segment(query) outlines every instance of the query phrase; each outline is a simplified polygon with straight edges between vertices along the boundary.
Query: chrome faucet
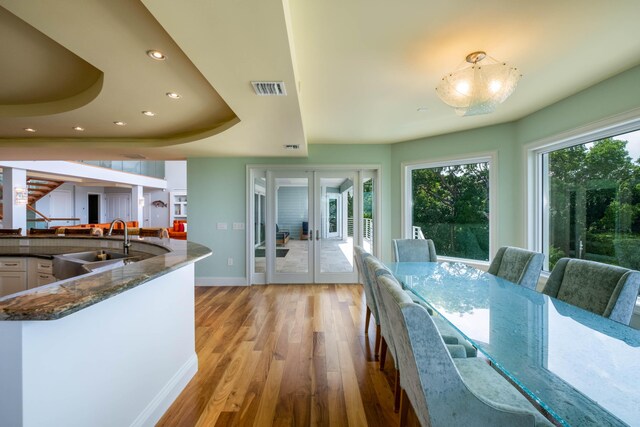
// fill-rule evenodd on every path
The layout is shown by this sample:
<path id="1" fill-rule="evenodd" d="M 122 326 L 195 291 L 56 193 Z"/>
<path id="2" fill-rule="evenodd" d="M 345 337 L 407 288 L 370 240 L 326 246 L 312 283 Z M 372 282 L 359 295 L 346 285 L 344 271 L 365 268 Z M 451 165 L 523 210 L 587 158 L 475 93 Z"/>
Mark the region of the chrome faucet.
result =
<path id="1" fill-rule="evenodd" d="M 124 230 L 123 253 L 128 255 L 129 251 L 130 244 L 128 235 L 128 231 L 126 222 L 123 219 L 117 218 L 111 222 L 110 227 L 107 233 L 107 236 L 111 236 L 115 225 L 115 223 L 120 222 L 123 224 Z"/>

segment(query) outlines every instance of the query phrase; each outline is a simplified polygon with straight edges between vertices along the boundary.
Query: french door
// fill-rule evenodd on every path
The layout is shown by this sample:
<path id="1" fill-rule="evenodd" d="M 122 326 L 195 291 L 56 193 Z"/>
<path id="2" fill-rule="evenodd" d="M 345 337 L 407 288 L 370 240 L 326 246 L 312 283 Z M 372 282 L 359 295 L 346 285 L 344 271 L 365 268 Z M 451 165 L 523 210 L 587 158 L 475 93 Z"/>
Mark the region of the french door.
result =
<path id="1" fill-rule="evenodd" d="M 355 283 L 357 279 L 353 258 L 353 245 L 362 243 L 362 207 L 361 196 L 362 190 L 361 177 L 366 175 L 356 170 L 333 171 L 323 170 L 306 171 L 285 169 L 274 169 L 250 174 L 251 183 L 250 216 L 254 223 L 248 238 L 252 283 Z"/>

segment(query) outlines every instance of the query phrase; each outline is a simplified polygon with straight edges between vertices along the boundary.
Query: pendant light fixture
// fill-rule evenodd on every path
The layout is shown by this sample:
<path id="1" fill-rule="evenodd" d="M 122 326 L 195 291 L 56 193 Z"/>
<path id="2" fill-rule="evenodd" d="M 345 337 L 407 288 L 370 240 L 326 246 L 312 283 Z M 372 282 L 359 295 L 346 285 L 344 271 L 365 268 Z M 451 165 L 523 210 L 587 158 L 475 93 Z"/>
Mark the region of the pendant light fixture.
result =
<path id="1" fill-rule="evenodd" d="M 505 101 L 513 92 L 521 76 L 517 68 L 512 67 L 489 56 L 482 50 L 468 54 L 465 63 L 455 71 L 444 76 L 436 89 L 438 96 L 447 104 L 454 108 L 457 114 L 461 116 L 470 116 L 490 113 L 496 110 L 497 105 Z"/>

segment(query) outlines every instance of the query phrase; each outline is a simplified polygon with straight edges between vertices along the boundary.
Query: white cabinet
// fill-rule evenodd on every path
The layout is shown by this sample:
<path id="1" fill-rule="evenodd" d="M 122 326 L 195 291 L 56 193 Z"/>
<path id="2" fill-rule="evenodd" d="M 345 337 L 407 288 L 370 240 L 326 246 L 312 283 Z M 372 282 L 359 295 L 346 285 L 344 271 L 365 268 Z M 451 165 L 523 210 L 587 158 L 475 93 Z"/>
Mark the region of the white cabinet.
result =
<path id="1" fill-rule="evenodd" d="M 57 281 L 52 272 L 53 261 L 49 259 L 33 258 L 28 258 L 28 274 L 27 287 L 30 289 Z"/>
<path id="2" fill-rule="evenodd" d="M 174 219 L 187 219 L 187 191 L 174 191 L 170 193 L 170 224 L 172 224 Z"/>
<path id="3" fill-rule="evenodd" d="M 35 287 L 43 286 L 44 285 L 55 282 L 57 280 L 56 279 L 53 275 L 49 274 L 41 273 L 37 273 L 35 281 Z M 29 286 L 29 290 L 33 287 Z"/>
<path id="4" fill-rule="evenodd" d="M 57 280 L 52 273 L 53 260 L 31 257 L 0 257 L 0 297 L 16 293 L 22 291 L 51 283 Z"/>
<path id="5" fill-rule="evenodd" d="M 28 289 L 27 288 L 26 258 L 21 258 L 4 257 L 0 259 L 0 297 L 1 297 Z"/>

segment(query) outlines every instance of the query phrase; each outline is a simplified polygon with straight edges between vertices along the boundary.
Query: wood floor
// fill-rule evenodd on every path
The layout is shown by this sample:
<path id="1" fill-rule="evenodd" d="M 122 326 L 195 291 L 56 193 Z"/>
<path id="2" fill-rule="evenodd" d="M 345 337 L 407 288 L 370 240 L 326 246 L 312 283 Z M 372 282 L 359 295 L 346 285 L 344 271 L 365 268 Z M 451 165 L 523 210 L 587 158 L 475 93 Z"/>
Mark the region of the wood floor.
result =
<path id="1" fill-rule="evenodd" d="M 278 285 L 243 287 L 196 287 L 196 346 L 199 362 L 199 371 L 157 425 L 166 426 L 398 426 L 398 415 L 393 412 L 394 367 L 392 358 L 388 357 L 384 372 L 380 371 L 373 355 L 374 321 L 368 336 L 363 335 L 365 307 L 361 285 Z M 410 425 L 417 425 L 416 417 L 410 414 Z"/>

